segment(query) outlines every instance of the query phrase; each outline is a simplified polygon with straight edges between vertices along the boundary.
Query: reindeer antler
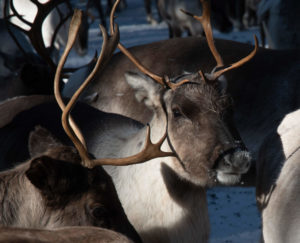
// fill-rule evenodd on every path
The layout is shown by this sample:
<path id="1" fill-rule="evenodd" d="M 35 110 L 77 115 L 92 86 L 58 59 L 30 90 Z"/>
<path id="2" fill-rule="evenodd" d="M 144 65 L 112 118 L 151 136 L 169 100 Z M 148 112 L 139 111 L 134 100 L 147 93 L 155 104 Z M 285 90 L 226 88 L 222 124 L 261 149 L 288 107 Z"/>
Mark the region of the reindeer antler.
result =
<path id="1" fill-rule="evenodd" d="M 49 1 L 45 3 L 41 3 L 37 0 L 29 0 L 35 4 L 38 10 L 33 22 L 32 23 L 24 19 L 17 11 L 13 3 L 13 0 L 6 0 L 5 5 L 5 18 L 8 19 L 12 17 L 16 17 L 22 22 L 29 26 L 30 28 L 28 31 L 10 22 L 10 24 L 14 26 L 27 35 L 38 54 L 48 63 L 51 68 L 55 70 L 56 65 L 51 58 L 43 40 L 42 33 L 42 26 L 43 22 L 49 13 L 61 3 L 65 3 L 70 7 L 69 1 L 63 0 L 57 0 Z M 54 34 L 52 38 L 51 48 L 53 48 L 53 44 L 58 30 L 65 21 L 72 15 L 72 10 L 68 15 L 63 18 L 61 16 L 61 22 L 56 28 Z M 8 1 L 9 1 L 9 5 L 11 10 L 13 14 L 9 16 L 7 15 Z M 17 42 L 18 47 L 21 45 L 17 41 L 13 35 L 13 39 Z"/>
<path id="2" fill-rule="evenodd" d="M 135 57 L 119 42 L 118 47 L 123 54 L 127 56 L 140 71 L 147 75 L 160 84 L 164 87 L 175 89 L 184 83 L 190 81 L 188 80 L 184 80 L 179 83 L 175 84 L 170 82 L 170 80 L 166 75 L 162 77 L 155 74 L 141 64 L 141 62 Z M 114 31 L 114 15 L 120 0 L 116 0 L 112 8 L 110 16 L 110 31 L 113 35 Z"/>
<path id="3" fill-rule="evenodd" d="M 62 111 L 64 111 L 66 107 L 61 97 L 59 83 L 60 85 L 60 78 L 63 67 L 66 61 L 67 57 L 73 46 L 80 26 L 82 19 L 82 12 L 78 10 L 75 10 L 70 25 L 69 29 L 68 40 L 64 51 L 59 61 L 56 71 L 54 82 L 54 94 L 57 102 Z M 82 159 L 86 161 L 89 157 L 86 148 L 86 144 L 84 138 L 81 133 L 75 122 L 73 121 L 72 117 L 68 117 L 68 120 L 70 120 L 70 126 L 67 122 L 63 121 L 63 126 L 67 134 L 70 138 L 79 152 Z M 72 127 L 73 129 L 69 128 Z"/>
<path id="4" fill-rule="evenodd" d="M 70 122 L 71 118 L 70 113 L 78 98 L 85 88 L 94 77 L 95 73 L 101 71 L 105 66 L 112 55 L 119 41 L 119 32 L 117 24 L 114 26 L 116 30 L 109 38 L 104 27 L 100 25 L 103 37 L 102 51 L 92 72 L 80 87 L 75 93 L 67 105 L 65 107 L 60 95 L 58 85 L 60 74 L 67 57 L 75 41 L 76 35 L 77 35 L 81 20 L 81 12 L 76 10 L 71 22 L 70 27 L 68 41 L 64 52 L 59 62 L 55 77 L 55 97 L 63 112 L 62 117 L 62 123 L 65 131 L 72 141 L 77 149 L 82 159 L 83 165 L 90 168 L 99 165 L 126 165 L 140 163 L 157 157 L 174 156 L 176 155 L 172 152 L 164 152 L 160 150 L 162 144 L 166 137 L 167 131 L 157 144 L 152 143 L 150 139 L 150 128 L 148 125 L 147 136 L 144 148 L 142 151 L 135 155 L 124 158 L 104 159 L 100 159 L 92 160 L 89 156 L 88 152 L 84 144 L 84 139 L 79 129 L 75 125 L 74 121 L 71 126 Z"/>
<path id="5" fill-rule="evenodd" d="M 215 80 L 224 73 L 230 70 L 238 67 L 244 64 L 250 60 L 254 57 L 258 49 L 258 41 L 256 36 L 254 34 L 255 45 L 254 50 L 247 56 L 238 61 L 238 62 L 231 64 L 225 68 L 215 72 L 218 69 L 225 66 L 222 58 L 217 50 L 215 46 L 213 37 L 211 24 L 210 17 L 211 10 L 210 9 L 210 4 L 209 0 L 199 0 L 202 4 L 203 9 L 202 10 L 202 16 L 197 16 L 187 11 L 181 9 L 181 11 L 188 15 L 192 16 L 192 17 L 201 22 L 203 29 L 205 33 L 208 45 L 217 63 L 216 67 L 213 70 L 210 74 L 207 74 L 207 78 L 210 80 Z"/>

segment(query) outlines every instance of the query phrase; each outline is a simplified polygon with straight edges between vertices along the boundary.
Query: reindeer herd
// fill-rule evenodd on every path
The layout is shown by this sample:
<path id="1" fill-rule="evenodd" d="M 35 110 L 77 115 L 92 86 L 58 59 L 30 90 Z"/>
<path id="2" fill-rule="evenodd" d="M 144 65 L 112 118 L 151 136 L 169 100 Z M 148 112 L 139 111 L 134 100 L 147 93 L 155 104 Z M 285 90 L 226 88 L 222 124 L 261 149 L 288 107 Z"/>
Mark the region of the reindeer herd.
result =
<path id="1" fill-rule="evenodd" d="M 180 15 L 199 26 L 205 37 L 174 38 L 127 49 L 122 45 L 115 12 L 121 0 L 112 4 L 109 19 L 109 35 L 105 27 L 100 26 L 103 42 L 99 56 L 82 68 L 64 68 L 65 63 L 73 46 L 81 56 L 87 51 L 88 12 L 73 8 L 69 1 L 4 0 L 4 18 L 0 23 L 0 71 L 0 111 L 1 115 L 0 124 L 0 242 L 209 242 L 210 227 L 205 189 L 218 185 L 228 186 L 239 185 L 241 181 L 247 186 L 256 187 L 256 198 L 262 221 L 262 242 L 300 242 L 299 184 L 300 162 L 299 147 L 300 143 L 299 114 L 300 66 L 300 50 L 273 50 L 260 47 L 255 36 L 255 46 L 220 39 L 214 40 L 211 25 L 211 5 L 209 0 L 199 0 L 203 14 L 188 12 L 192 9 L 182 9 Z M 27 16 L 23 6 L 35 6 L 36 12 L 34 16 Z M 61 44 L 65 50 L 61 54 Z M 121 51 L 113 54 L 117 48 Z"/>

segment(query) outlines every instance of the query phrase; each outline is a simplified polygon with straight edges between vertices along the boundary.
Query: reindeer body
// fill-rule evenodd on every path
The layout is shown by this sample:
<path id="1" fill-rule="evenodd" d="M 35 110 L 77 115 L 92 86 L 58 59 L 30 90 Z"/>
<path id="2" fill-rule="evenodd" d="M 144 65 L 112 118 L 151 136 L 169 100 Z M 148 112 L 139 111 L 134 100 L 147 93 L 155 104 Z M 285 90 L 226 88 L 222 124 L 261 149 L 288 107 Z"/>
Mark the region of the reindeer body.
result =
<path id="1" fill-rule="evenodd" d="M 48 243 L 56 242 L 59 243 L 87 242 L 102 243 L 108 243 L 106 242 L 115 243 L 129 243 L 133 241 L 122 235 L 116 232 L 109 230 L 97 227 L 73 226 L 75 227 L 64 227 L 59 229 L 51 230 L 31 229 L 27 229 L 8 227 L 0 227 L 0 242 L 15 242 Z"/>
<path id="2" fill-rule="evenodd" d="M 263 45 L 266 41 L 269 47 L 273 49 L 299 49 L 300 39 L 299 31 L 300 23 L 300 18 L 298 17 L 298 13 L 300 10 L 300 6 L 299 1 L 295 0 L 285 1 L 280 0 L 268 1 L 263 0 L 259 3 L 257 12 L 258 18 L 262 26 L 263 38 Z"/>
<path id="3" fill-rule="evenodd" d="M 138 231 L 144 242 L 192 242 L 196 240 L 200 242 L 208 242 L 210 229 L 206 197 L 206 192 L 204 188 L 193 184 L 178 177 L 172 168 L 168 165 L 167 160 L 161 160 L 155 159 L 145 164 L 118 168 L 114 167 L 105 167 L 106 171 L 114 178 L 114 183 L 118 191 L 121 202 L 130 220 Z"/>
<path id="4" fill-rule="evenodd" d="M 298 242 L 300 239 L 299 229 L 300 223 L 300 213 L 297 209 L 299 206 L 299 197 L 300 193 L 299 186 L 300 182 L 299 175 L 300 171 L 299 167 L 300 163 L 300 152 L 299 148 L 300 144 L 299 133 L 300 133 L 299 118 L 300 112 L 298 110 L 289 114 L 284 118 L 279 127 L 276 134 L 271 134 L 262 146 L 259 159 L 257 163 L 257 202 L 262 214 L 262 235 L 264 242 Z"/>

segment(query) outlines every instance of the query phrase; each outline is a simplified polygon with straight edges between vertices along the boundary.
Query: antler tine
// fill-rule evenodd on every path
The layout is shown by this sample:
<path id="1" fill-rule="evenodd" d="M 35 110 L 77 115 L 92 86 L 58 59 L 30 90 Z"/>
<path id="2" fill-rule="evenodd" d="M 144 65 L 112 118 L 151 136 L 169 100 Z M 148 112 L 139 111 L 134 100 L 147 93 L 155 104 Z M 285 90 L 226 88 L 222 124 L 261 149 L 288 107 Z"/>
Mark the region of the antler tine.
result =
<path id="1" fill-rule="evenodd" d="M 55 74 L 54 85 L 54 93 L 56 100 L 62 111 L 66 110 L 65 109 L 65 105 L 60 94 L 59 83 L 62 70 L 65 63 L 68 55 L 71 49 L 74 44 L 81 22 L 82 18 L 82 12 L 79 10 L 75 10 L 71 23 L 70 23 L 68 39 L 65 49 L 61 57 Z M 70 126 L 67 121 L 62 119 L 62 123 L 65 131 L 72 141 L 77 149 L 83 161 L 89 160 L 89 156 L 86 148 L 85 141 L 79 129 L 76 125 L 71 116 L 70 119 Z"/>
<path id="2" fill-rule="evenodd" d="M 20 15 L 15 8 L 13 1 L 14 0 L 10 0 L 9 3 L 10 6 L 13 13 L 14 14 L 10 17 L 16 17 L 21 21 L 28 25 L 28 26 L 32 26 L 32 23 L 24 19 L 23 16 Z M 21 30 L 23 30 L 22 28 Z"/>
<path id="3" fill-rule="evenodd" d="M 244 64 L 253 58 L 257 52 L 258 48 L 258 41 L 255 35 L 254 36 L 255 41 L 255 45 L 254 49 L 250 54 L 239 61 L 235 63 L 231 64 L 227 67 L 223 68 L 219 71 L 215 71 L 219 68 L 224 67 L 224 63 L 221 57 L 214 44 L 214 43 L 211 24 L 210 17 L 210 7 L 209 0 L 200 0 L 200 3 L 201 1 L 203 8 L 203 12 L 201 17 L 197 16 L 191 13 L 184 10 L 180 10 L 187 14 L 200 21 L 203 27 L 209 47 L 217 63 L 217 65 L 210 74 L 206 74 L 206 78 L 212 81 L 215 80 L 224 73 L 230 70 L 238 67 Z"/>
<path id="4" fill-rule="evenodd" d="M 30 26 L 30 29 L 28 30 L 23 29 L 18 26 L 14 24 L 13 25 L 22 31 L 26 33 L 26 34 L 29 38 L 36 51 L 49 65 L 54 71 L 56 67 L 56 65 L 51 58 L 47 49 L 45 46 L 42 35 L 42 26 L 43 22 L 48 14 L 58 5 L 64 2 L 66 0 L 61 0 L 49 1 L 43 4 L 36 0 L 29 0 L 34 4 L 35 4 L 38 10 L 35 18 L 34 19 L 33 23 L 30 22 L 26 20 L 19 14 L 15 8 L 12 0 L 10 0 L 10 6 L 13 13 L 13 16 L 17 17 L 19 20 Z"/>
<path id="5" fill-rule="evenodd" d="M 211 10 L 210 8 L 210 4 L 209 0 L 200 0 L 200 1 L 202 4 L 203 9 L 202 10 L 202 16 L 197 16 L 187 11 L 181 9 L 181 11 L 191 16 L 197 20 L 200 21 L 203 27 L 206 37 L 208 45 L 217 63 L 217 67 L 221 67 L 225 65 L 224 64 L 222 58 L 217 50 L 215 46 L 213 37 L 211 24 L 210 17 Z"/>
<path id="6" fill-rule="evenodd" d="M 253 58 L 256 54 L 258 50 L 258 40 L 255 34 L 254 36 L 255 46 L 252 52 L 247 56 L 243 58 L 237 62 L 234 63 L 229 65 L 229 66 L 216 72 L 213 72 L 211 75 L 211 79 L 214 80 L 215 80 L 224 73 L 230 70 L 241 66 Z"/>
<path id="7" fill-rule="evenodd" d="M 112 158 L 98 159 L 93 161 L 93 166 L 102 165 L 109 165 L 122 166 L 134 164 L 142 163 L 155 158 L 160 157 L 176 156 L 174 152 L 165 152 L 161 150 L 161 147 L 167 135 L 167 131 L 165 131 L 165 133 L 163 137 L 155 144 L 152 143 L 150 137 L 150 127 L 148 123 L 147 125 L 147 133 L 144 147 L 141 152 L 135 155 L 124 158 Z"/>
<path id="8" fill-rule="evenodd" d="M 169 77 L 168 76 L 164 76 L 165 83 L 166 83 L 168 87 L 169 87 L 173 90 L 174 90 L 180 86 L 185 83 L 190 82 L 190 80 L 186 79 L 183 80 L 177 83 L 173 83 L 171 82 Z"/>
<path id="9" fill-rule="evenodd" d="M 127 56 L 138 69 L 145 74 L 149 76 L 156 81 L 162 85 L 165 86 L 164 78 L 153 73 L 141 64 L 123 45 L 119 42 L 118 47 L 123 54 Z M 114 19 L 114 15 L 117 7 L 120 1 L 121 0 L 116 0 L 112 8 L 110 16 L 110 31 L 112 35 L 114 32 L 114 25 L 115 27 Z"/>

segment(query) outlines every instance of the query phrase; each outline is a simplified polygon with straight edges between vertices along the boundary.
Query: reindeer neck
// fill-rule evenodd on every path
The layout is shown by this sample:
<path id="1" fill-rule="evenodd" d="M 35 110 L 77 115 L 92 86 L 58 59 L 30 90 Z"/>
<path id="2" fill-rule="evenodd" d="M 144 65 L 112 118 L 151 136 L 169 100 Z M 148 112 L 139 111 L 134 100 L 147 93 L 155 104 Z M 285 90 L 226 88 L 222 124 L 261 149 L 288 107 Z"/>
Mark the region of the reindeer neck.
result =
<path id="1" fill-rule="evenodd" d="M 105 166 L 106 170 L 112 177 L 122 204 L 129 219 L 141 235 L 145 242 L 160 242 L 163 238 L 163 242 L 192 242 L 199 239 L 205 242 L 209 231 L 209 227 L 206 200 L 206 194 L 204 189 L 185 181 L 176 174 L 174 168 L 181 165 L 172 157 L 163 157 L 154 159 L 141 164 L 126 166 Z M 139 129 L 132 138 L 131 141 L 127 141 L 126 147 L 122 152 L 122 156 L 134 154 L 142 149 L 145 140 L 146 132 L 146 126 Z M 154 144 L 165 134 L 166 126 L 166 117 L 163 113 L 155 115 L 150 123 L 151 131 L 151 140 Z M 166 151 L 170 150 L 167 141 L 163 145 L 163 150 Z M 139 144 L 137 151 L 132 149 Z M 186 222 L 193 222 L 194 227 Z M 135 215 L 136 210 L 140 212 L 139 215 Z M 144 218 L 148 218 L 146 223 Z M 199 227 L 204 229 L 199 231 Z M 187 234 L 191 237 L 186 237 Z"/>

